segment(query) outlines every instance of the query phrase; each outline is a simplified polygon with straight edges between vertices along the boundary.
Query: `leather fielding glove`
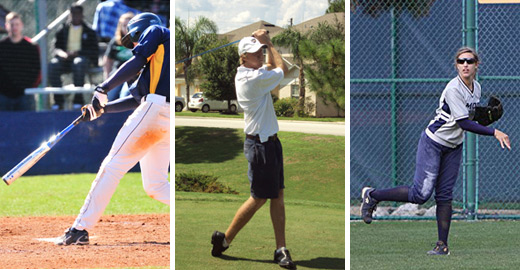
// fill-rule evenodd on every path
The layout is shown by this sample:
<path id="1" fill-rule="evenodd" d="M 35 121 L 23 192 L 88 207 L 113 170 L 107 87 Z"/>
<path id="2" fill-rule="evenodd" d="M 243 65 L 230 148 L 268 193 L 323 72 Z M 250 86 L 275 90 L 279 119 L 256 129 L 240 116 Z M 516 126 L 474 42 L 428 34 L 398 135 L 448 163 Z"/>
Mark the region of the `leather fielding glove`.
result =
<path id="1" fill-rule="evenodd" d="M 472 110 L 470 110 L 469 115 L 469 119 L 475 121 L 482 125 L 487 126 L 494 122 L 498 121 L 502 116 L 504 112 L 502 104 L 498 97 L 492 95 L 489 99 L 487 106 L 477 106 Z"/>

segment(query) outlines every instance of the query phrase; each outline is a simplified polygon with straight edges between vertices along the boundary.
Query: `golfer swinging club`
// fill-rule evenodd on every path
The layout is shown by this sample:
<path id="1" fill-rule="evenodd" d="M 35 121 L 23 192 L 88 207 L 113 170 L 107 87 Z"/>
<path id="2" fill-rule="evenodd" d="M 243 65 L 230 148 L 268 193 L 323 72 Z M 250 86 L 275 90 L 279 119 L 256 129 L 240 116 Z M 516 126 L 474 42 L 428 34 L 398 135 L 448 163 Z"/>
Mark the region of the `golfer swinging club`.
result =
<path id="1" fill-rule="evenodd" d="M 266 30 L 260 29 L 253 33 L 252 37 L 246 37 L 241 40 L 238 46 L 238 52 L 240 56 L 240 62 L 235 79 L 237 98 L 239 105 L 244 109 L 245 129 L 246 138 L 244 144 L 244 153 L 249 163 L 248 176 L 250 184 L 251 196 L 238 210 L 225 233 L 215 231 L 212 236 L 212 256 L 221 256 L 223 251 L 227 249 L 239 231 L 245 226 L 255 213 L 259 209 L 271 198 L 270 211 L 276 242 L 276 249 L 274 253 L 274 261 L 284 268 L 291 269 L 297 269 L 286 247 L 285 234 L 284 180 L 282 146 L 277 136 L 278 124 L 270 92 L 277 87 L 288 71 L 280 55 L 273 46 Z M 263 48 L 267 50 L 268 58 L 267 64 L 263 65 Z"/>

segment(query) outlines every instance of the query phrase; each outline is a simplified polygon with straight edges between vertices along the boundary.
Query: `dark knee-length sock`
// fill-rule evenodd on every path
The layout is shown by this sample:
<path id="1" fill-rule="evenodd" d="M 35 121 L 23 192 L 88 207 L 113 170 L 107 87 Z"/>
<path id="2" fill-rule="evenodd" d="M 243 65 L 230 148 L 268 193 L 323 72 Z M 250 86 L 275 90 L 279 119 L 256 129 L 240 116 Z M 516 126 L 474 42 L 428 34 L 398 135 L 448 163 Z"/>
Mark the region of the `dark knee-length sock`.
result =
<path id="1" fill-rule="evenodd" d="M 438 240 L 443 241 L 447 246 L 448 244 L 448 237 L 452 216 L 452 201 L 437 201 L 436 214 L 437 223 L 438 229 Z"/>
<path id="2" fill-rule="evenodd" d="M 409 202 L 408 197 L 409 187 L 407 186 L 399 186 L 399 187 L 377 190 L 377 189 L 371 192 L 370 195 L 373 198 L 377 201 L 388 201 L 405 202 Z"/>

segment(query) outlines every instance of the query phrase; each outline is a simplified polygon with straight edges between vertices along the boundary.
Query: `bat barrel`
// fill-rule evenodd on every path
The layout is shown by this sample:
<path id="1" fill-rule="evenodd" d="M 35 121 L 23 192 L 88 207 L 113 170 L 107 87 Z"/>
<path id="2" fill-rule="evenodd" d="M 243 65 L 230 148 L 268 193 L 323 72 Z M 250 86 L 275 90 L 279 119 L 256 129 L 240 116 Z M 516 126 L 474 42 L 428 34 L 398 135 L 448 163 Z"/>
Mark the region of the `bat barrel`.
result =
<path id="1" fill-rule="evenodd" d="M 46 154 L 51 148 L 46 144 L 44 144 L 41 146 L 20 162 L 2 177 L 2 178 L 7 185 L 9 185 L 22 175 L 28 170 Z"/>
<path id="2" fill-rule="evenodd" d="M 2 177 L 3 181 L 8 185 L 9 185 L 31 168 L 35 164 L 62 138 L 74 127 L 78 124 L 84 119 L 82 115 L 76 119 L 68 126 L 59 133 L 51 138 L 50 140 L 43 144 L 20 162 L 13 168 Z"/>

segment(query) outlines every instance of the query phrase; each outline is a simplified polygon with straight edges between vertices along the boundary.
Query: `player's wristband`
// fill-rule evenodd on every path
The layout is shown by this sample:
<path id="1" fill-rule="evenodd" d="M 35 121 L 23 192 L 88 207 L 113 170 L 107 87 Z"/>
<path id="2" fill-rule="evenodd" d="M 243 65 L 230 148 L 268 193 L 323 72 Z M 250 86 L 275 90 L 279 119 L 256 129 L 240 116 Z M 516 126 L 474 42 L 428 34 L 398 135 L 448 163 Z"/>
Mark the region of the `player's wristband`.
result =
<path id="1" fill-rule="evenodd" d="M 100 86 L 96 86 L 94 90 L 97 92 L 104 94 L 107 94 L 108 91 Z"/>

